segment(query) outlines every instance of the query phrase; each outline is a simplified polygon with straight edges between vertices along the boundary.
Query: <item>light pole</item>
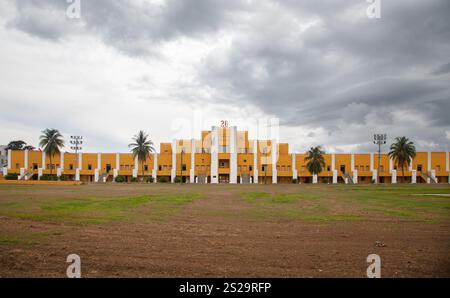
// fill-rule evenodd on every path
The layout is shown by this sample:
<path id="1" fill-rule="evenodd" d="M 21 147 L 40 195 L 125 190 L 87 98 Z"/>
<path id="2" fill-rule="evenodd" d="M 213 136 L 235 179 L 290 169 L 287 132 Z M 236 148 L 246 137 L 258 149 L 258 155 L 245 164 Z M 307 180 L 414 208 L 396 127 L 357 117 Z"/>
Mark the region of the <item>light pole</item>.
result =
<path id="1" fill-rule="evenodd" d="M 75 168 L 74 166 L 75 171 L 76 171 L 78 163 L 78 151 L 81 151 L 82 149 L 81 145 L 83 144 L 83 137 L 81 136 L 70 136 L 71 139 L 70 144 L 72 144 L 71 149 L 75 151 Z"/>
<path id="2" fill-rule="evenodd" d="M 381 154 L 381 146 L 385 144 L 386 144 L 387 136 L 386 134 L 374 134 L 374 144 L 378 145 L 378 158 L 377 177 L 377 182 L 375 183 L 379 183 L 380 179 L 380 172 Z"/>

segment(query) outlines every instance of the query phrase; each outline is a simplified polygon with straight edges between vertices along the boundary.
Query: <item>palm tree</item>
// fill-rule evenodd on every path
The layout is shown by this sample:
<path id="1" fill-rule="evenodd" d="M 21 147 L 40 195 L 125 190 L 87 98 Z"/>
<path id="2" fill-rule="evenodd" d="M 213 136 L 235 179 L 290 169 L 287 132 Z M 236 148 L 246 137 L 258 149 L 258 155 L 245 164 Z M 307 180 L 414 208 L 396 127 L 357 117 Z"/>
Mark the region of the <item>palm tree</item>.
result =
<path id="1" fill-rule="evenodd" d="M 404 136 L 402 137 L 396 137 L 394 143 L 390 147 L 389 157 L 394 160 L 395 163 L 401 168 L 402 172 L 402 183 L 404 179 L 404 170 L 405 166 L 409 166 L 411 161 L 416 155 L 416 150 L 413 142 Z"/>
<path id="2" fill-rule="evenodd" d="M 42 131 L 42 135 L 40 137 L 40 147 L 42 147 L 44 152 L 49 155 L 50 159 L 50 174 L 52 174 L 53 169 L 53 165 L 52 160 L 55 154 L 59 154 L 62 147 L 64 147 L 64 142 L 62 134 L 56 129 L 46 129 Z"/>
<path id="3" fill-rule="evenodd" d="M 322 171 L 325 166 L 325 161 L 323 155 L 326 153 L 322 150 L 321 146 L 317 146 L 315 147 L 311 147 L 309 151 L 307 152 L 307 156 L 305 157 L 305 161 L 308 161 L 306 166 L 309 172 L 313 174 L 318 174 Z"/>
<path id="4" fill-rule="evenodd" d="M 129 149 L 130 147 L 133 154 L 133 157 L 136 158 L 136 156 L 141 163 L 142 175 L 143 179 L 144 177 L 144 166 L 145 162 L 150 155 L 150 153 L 155 151 L 154 147 L 153 146 L 153 142 L 149 139 L 148 138 L 148 133 L 147 135 L 143 130 L 139 131 L 137 135 L 133 137 L 133 139 L 134 143 L 129 144 Z"/>

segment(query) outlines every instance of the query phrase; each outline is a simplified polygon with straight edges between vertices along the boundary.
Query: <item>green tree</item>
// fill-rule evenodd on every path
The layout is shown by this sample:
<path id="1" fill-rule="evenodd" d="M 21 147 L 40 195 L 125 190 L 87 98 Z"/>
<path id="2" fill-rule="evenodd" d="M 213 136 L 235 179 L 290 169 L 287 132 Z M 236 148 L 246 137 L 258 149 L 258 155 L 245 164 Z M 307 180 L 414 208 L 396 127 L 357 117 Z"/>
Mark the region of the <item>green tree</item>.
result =
<path id="1" fill-rule="evenodd" d="M 141 164 L 142 175 L 142 179 L 144 179 L 144 165 L 151 152 L 154 152 L 155 150 L 153 146 L 153 142 L 148 138 L 148 134 L 141 130 L 139 133 L 131 139 L 135 142 L 129 144 L 129 149 L 130 147 L 134 158 L 138 157 L 138 160 Z"/>
<path id="2" fill-rule="evenodd" d="M 401 168 L 402 174 L 402 183 L 404 180 L 404 168 L 410 165 L 411 161 L 416 155 L 416 150 L 413 142 L 404 136 L 395 138 L 395 141 L 390 147 L 389 157 L 394 160 L 398 167 Z"/>
<path id="3" fill-rule="evenodd" d="M 44 152 L 49 156 L 50 160 L 50 173 L 52 176 L 53 170 L 53 165 L 52 161 L 55 154 L 59 154 L 62 147 L 64 147 L 64 142 L 62 134 L 56 129 L 46 129 L 42 131 L 42 135 L 40 137 L 40 147 L 42 147 Z"/>
<path id="4" fill-rule="evenodd" d="M 23 150 L 25 145 L 27 143 L 21 140 L 16 140 L 18 141 L 13 141 L 9 142 L 9 143 L 6 148 L 8 150 Z"/>
<path id="5" fill-rule="evenodd" d="M 307 156 L 305 157 L 305 161 L 307 161 L 306 167 L 311 174 L 320 174 L 325 166 L 324 154 L 326 153 L 322 150 L 321 146 L 317 146 L 315 147 L 311 147 L 309 151 L 308 149 Z"/>

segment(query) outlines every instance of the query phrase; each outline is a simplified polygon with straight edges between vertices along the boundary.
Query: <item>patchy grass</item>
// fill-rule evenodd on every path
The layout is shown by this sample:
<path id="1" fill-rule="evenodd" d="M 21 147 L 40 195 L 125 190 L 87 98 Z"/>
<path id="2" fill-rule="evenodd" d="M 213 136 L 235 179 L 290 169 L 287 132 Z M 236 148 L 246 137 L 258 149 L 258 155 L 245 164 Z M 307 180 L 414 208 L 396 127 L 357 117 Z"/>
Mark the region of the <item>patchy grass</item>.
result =
<path id="1" fill-rule="evenodd" d="M 48 201 L 33 201 L 11 202 L 0 204 L 0 214 L 5 216 L 36 221 L 57 222 L 79 225 L 83 225 L 102 224 L 114 221 L 133 221 L 135 216 L 144 214 L 149 218 L 166 219 L 176 213 L 181 206 L 191 203 L 201 196 L 197 194 L 185 193 L 183 194 L 168 194 L 150 195 L 131 197 L 124 197 L 102 198 L 95 197 L 74 199 L 59 199 Z"/>
<path id="2" fill-rule="evenodd" d="M 420 194 L 443 194 L 450 193 L 450 187 L 442 187 L 434 188 L 429 186 L 405 185 L 388 186 L 358 185 L 337 185 L 333 186 L 315 186 L 302 188 L 302 192 L 289 193 L 281 192 L 274 193 L 264 192 L 245 192 L 240 195 L 251 207 L 249 213 L 250 218 L 259 220 L 270 219 L 288 219 L 325 222 L 336 221 L 370 220 L 381 217 L 396 220 L 406 220 L 436 223 L 450 220 L 450 197 L 440 196 L 424 196 Z"/>
<path id="3" fill-rule="evenodd" d="M 336 213 L 326 205 L 324 200 L 318 194 L 312 193 L 279 193 L 275 194 L 265 193 L 257 193 L 248 192 L 241 193 L 241 197 L 251 206 L 248 216 L 254 220 L 300 220 L 318 222 L 325 222 L 343 220 L 347 221 L 362 220 L 361 216 L 352 214 Z"/>

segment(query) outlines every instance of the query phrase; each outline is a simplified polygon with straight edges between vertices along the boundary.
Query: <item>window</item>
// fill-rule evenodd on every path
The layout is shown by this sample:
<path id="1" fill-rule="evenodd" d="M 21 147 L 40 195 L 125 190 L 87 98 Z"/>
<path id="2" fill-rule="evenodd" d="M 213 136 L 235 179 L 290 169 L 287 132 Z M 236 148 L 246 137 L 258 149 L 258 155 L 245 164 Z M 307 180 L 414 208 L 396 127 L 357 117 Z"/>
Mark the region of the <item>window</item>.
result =
<path id="1" fill-rule="evenodd" d="M 19 169 L 20 166 L 19 163 L 16 163 L 16 169 Z"/>
<path id="2" fill-rule="evenodd" d="M 148 165 L 144 165 L 144 171 L 148 171 Z"/>
<path id="3" fill-rule="evenodd" d="M 440 170 L 440 165 L 437 165 L 436 167 L 436 171 L 439 172 L 440 172 L 441 168 Z"/>
<path id="4" fill-rule="evenodd" d="M 187 168 L 185 163 L 184 165 L 183 163 L 182 167 L 182 171 L 186 171 Z"/>
<path id="5" fill-rule="evenodd" d="M 88 170 L 92 170 L 92 164 L 88 164 Z"/>
<path id="6" fill-rule="evenodd" d="M 327 166 L 327 171 L 329 172 L 331 170 L 330 166 Z"/>
<path id="7" fill-rule="evenodd" d="M 266 165 L 262 165 L 262 168 L 261 168 L 264 173 L 266 170 Z"/>
<path id="8" fill-rule="evenodd" d="M 162 170 L 162 166 L 160 164 L 158 167 L 159 172 L 160 171 Z"/>
<path id="9" fill-rule="evenodd" d="M 69 170 L 73 170 L 73 164 L 70 164 L 69 166 Z"/>
<path id="10" fill-rule="evenodd" d="M 249 171 L 252 171 L 252 166 L 249 166 Z"/>
<path id="11" fill-rule="evenodd" d="M 384 172 L 384 166 L 380 166 L 380 172 Z"/>
<path id="12" fill-rule="evenodd" d="M 245 163 L 248 161 L 245 159 L 242 161 Z"/>
<path id="13" fill-rule="evenodd" d="M 418 165 L 417 166 L 417 171 L 422 172 L 422 165 L 420 164 Z"/>
<path id="14" fill-rule="evenodd" d="M 366 166 L 366 171 L 369 172 L 370 171 L 370 167 L 368 166 Z"/>
<path id="15" fill-rule="evenodd" d="M 33 166 L 33 170 L 37 170 L 38 168 L 38 164 L 34 163 Z"/>

